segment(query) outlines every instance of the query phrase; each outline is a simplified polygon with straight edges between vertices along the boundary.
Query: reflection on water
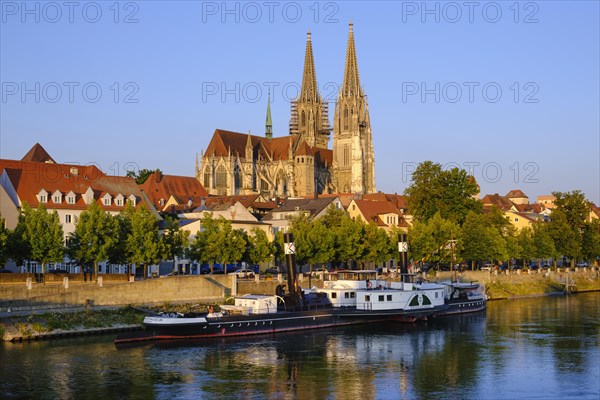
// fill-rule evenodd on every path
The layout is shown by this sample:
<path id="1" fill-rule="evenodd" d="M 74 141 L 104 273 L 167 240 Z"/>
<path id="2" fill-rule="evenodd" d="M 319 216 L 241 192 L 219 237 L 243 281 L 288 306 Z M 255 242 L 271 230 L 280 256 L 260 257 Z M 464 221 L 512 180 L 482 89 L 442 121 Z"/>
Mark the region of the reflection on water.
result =
<path id="1" fill-rule="evenodd" d="M 447 317 L 424 323 L 362 326 L 333 330 L 293 333 L 271 337 L 165 343 L 115 349 L 112 336 L 0 345 L 0 398 L 73 399 L 124 398 L 163 399 L 211 398 L 302 399 L 408 399 L 419 398 L 560 399 L 564 398 L 599 399 L 600 392 L 600 292 L 566 297 L 550 297 L 490 303 L 487 312 L 463 317 Z"/>

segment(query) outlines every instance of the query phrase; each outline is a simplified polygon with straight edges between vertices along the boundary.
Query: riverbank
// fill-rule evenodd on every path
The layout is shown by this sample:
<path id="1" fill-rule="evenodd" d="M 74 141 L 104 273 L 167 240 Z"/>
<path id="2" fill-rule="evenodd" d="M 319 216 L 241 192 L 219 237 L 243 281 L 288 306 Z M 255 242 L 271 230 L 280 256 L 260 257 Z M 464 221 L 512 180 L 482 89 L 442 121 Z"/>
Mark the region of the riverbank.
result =
<path id="1" fill-rule="evenodd" d="M 5 341 L 17 341 L 46 339 L 70 336 L 93 335 L 140 329 L 145 313 L 141 310 L 131 307 L 126 307 L 111 309 L 87 309 L 74 311 L 69 309 L 51 312 L 33 313 L 0 318 L 0 337 Z"/>
<path id="2" fill-rule="evenodd" d="M 0 314 L 0 338 L 6 341 L 40 340 L 68 336 L 101 334 L 111 332 L 140 329 L 145 314 L 153 311 L 186 312 L 191 307 L 199 307 L 196 303 L 190 303 L 188 299 L 170 295 L 161 305 L 156 305 L 153 310 L 127 306 L 119 308 L 115 307 L 82 306 L 65 308 L 31 310 Z M 513 299 L 590 291 L 600 291 L 600 271 L 586 271 L 547 271 L 513 272 L 509 274 L 477 271 L 466 271 L 456 275 L 451 272 L 441 272 L 433 273 L 428 276 L 429 281 L 438 281 L 458 279 L 463 282 L 475 281 L 484 285 L 489 300 Z M 247 293 L 264 294 L 274 293 L 274 286 L 279 282 L 267 281 L 240 281 L 236 283 L 238 295 L 242 295 Z M 313 284 L 320 286 L 323 282 L 313 279 Z M 209 303 L 223 302 L 224 297 Z"/>
<path id="3" fill-rule="evenodd" d="M 578 293 L 592 291 L 600 291 L 600 275 L 598 271 L 539 271 L 531 271 L 508 274 L 478 271 L 466 271 L 456 276 L 460 281 L 465 282 L 475 281 L 484 285 L 489 300 L 496 300 L 531 297 L 567 293 Z M 455 275 L 450 272 L 441 272 L 429 278 L 433 281 L 438 281 L 454 279 Z"/>

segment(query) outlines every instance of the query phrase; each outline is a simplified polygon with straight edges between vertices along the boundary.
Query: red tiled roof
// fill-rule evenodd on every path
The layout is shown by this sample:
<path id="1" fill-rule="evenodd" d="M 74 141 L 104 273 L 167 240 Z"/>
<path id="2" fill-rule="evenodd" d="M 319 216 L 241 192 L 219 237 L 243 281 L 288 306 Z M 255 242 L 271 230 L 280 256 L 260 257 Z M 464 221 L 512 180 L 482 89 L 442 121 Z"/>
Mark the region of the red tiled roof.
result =
<path id="1" fill-rule="evenodd" d="M 41 162 L 49 162 L 56 163 L 55 161 L 42 146 L 37 142 L 20 161 Z"/>
<path id="2" fill-rule="evenodd" d="M 366 220 L 370 222 L 376 222 L 380 215 L 394 213 L 392 214 L 403 215 L 392 203 L 388 201 L 368 200 L 354 200 L 361 213 Z"/>
<path id="3" fill-rule="evenodd" d="M 221 157 L 231 155 L 245 158 L 247 145 L 249 139 L 251 144 L 254 158 L 262 157 L 260 158 L 276 161 L 289 159 L 289 154 L 290 146 L 296 146 L 296 141 L 299 140 L 299 136 L 286 136 L 270 139 L 263 137 L 218 129 L 216 129 L 210 142 L 205 152 L 205 156 L 213 156 Z M 333 155 L 331 150 L 318 148 L 309 146 L 304 140 L 296 147 L 296 155 L 303 156 L 309 155 L 315 157 L 315 165 L 332 165 Z"/>
<path id="4" fill-rule="evenodd" d="M 407 202 L 408 196 L 403 195 L 399 195 L 396 193 L 392 194 L 388 194 L 380 192 L 377 193 L 365 194 L 362 197 L 363 200 L 369 200 L 386 201 L 390 202 L 395 205 L 398 209 L 402 209 L 406 210 L 408 207 Z"/>
<path id="5" fill-rule="evenodd" d="M 539 213 L 540 213 L 546 208 L 542 205 L 537 203 L 533 203 L 531 204 L 514 204 L 515 208 L 520 212 Z"/>
<path id="6" fill-rule="evenodd" d="M 136 204 L 140 204 L 144 198 L 134 179 L 126 177 L 107 176 L 95 166 L 85 166 L 11 160 L 0 160 L 0 173 L 5 170 L 14 187 L 21 202 L 26 202 L 33 207 L 37 207 L 39 203 L 37 196 L 44 189 L 48 194 L 48 200 L 44 205 L 49 209 L 87 209 L 88 205 L 84 201 L 83 196 L 90 188 L 93 192 L 95 201 L 106 211 L 120 211 L 124 209 L 128 197 L 132 195 L 136 198 Z M 113 200 L 109 206 L 104 205 L 100 197 L 107 193 L 110 194 Z M 62 194 L 62 202 L 54 203 L 52 196 L 57 190 Z M 124 206 L 117 206 L 114 200 L 120 194 L 125 197 Z M 72 191 L 75 195 L 75 204 L 68 204 L 66 197 Z"/>
<path id="7" fill-rule="evenodd" d="M 501 196 L 497 194 L 486 194 L 481 200 L 484 207 L 494 206 L 504 211 L 508 210 L 512 207 L 514 203 L 504 196 Z"/>
<path id="8" fill-rule="evenodd" d="M 519 190 L 520 189 L 517 189 L 509 191 L 505 197 L 509 198 L 528 198 L 523 191 Z"/>
<path id="9" fill-rule="evenodd" d="M 159 170 L 150 175 L 146 181 L 140 186 L 157 209 L 164 209 L 164 204 L 160 205 L 161 198 L 166 202 L 172 195 L 180 204 L 186 204 L 191 198 L 192 202 L 192 207 L 198 207 L 201 203 L 201 199 L 208 196 L 208 194 L 200 182 L 194 177 L 170 175 L 163 175 Z"/>

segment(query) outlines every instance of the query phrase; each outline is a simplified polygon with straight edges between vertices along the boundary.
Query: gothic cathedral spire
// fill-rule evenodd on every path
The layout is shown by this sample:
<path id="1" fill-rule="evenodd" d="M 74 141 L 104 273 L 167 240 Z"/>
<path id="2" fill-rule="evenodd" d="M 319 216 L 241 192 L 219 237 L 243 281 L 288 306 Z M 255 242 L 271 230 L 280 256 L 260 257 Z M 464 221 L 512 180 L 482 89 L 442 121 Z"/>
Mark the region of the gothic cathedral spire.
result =
<path id="1" fill-rule="evenodd" d="M 353 25 L 350 21 L 349 29 L 344 76 L 343 85 L 341 90 L 344 96 L 350 97 L 361 96 L 361 92 L 358 68 L 354 40 Z"/>
<path id="2" fill-rule="evenodd" d="M 313 55 L 311 35 L 310 30 L 307 34 L 307 38 L 304 65 L 301 90 L 298 97 L 291 102 L 290 134 L 299 136 L 296 145 L 298 146 L 303 139 L 311 147 L 328 148 L 329 135 L 330 131 L 328 115 L 328 104 L 323 102 L 318 91 L 316 75 Z"/>
<path id="3" fill-rule="evenodd" d="M 354 39 L 353 24 L 349 23 L 349 28 L 343 86 L 340 89 L 335 107 L 333 148 L 334 162 L 334 183 L 338 192 L 362 194 L 375 192 L 374 153 L 367 99 L 363 90 L 360 85 L 357 60 Z"/>
<path id="4" fill-rule="evenodd" d="M 270 105 L 270 93 L 269 91 L 269 96 L 267 108 L 266 119 L 265 132 L 265 136 L 268 140 L 272 139 L 273 134 L 272 129 L 272 121 Z"/>
<path id="5" fill-rule="evenodd" d="M 301 101 L 306 102 L 311 102 L 316 103 L 320 101 L 320 97 L 318 93 L 316 75 L 313 56 L 312 43 L 310 30 L 307 34 L 307 41 L 306 45 L 304 67 L 300 97 Z"/>

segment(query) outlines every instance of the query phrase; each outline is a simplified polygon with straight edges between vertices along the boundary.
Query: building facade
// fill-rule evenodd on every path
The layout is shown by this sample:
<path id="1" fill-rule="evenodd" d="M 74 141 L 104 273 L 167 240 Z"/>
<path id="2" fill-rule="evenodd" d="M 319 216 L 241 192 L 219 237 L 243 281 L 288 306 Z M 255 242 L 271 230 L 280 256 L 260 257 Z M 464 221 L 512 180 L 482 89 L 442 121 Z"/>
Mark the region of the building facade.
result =
<path id="1" fill-rule="evenodd" d="M 360 85 L 354 40 L 353 27 L 350 23 L 343 84 L 339 91 L 335 112 L 333 129 L 329 123 L 329 105 L 319 94 L 310 31 L 307 37 L 302 83 L 299 96 L 291 102 L 291 112 L 288 135 L 274 138 L 270 107 L 268 103 L 264 137 L 216 129 L 206 150 L 196 162 L 196 175 L 210 195 L 239 195 L 260 193 L 270 197 L 281 196 L 286 197 L 309 196 L 326 193 L 347 193 L 362 194 L 375 192 L 374 154 L 368 106 L 364 90 Z M 333 130 L 333 149 L 329 149 L 329 139 Z"/>

